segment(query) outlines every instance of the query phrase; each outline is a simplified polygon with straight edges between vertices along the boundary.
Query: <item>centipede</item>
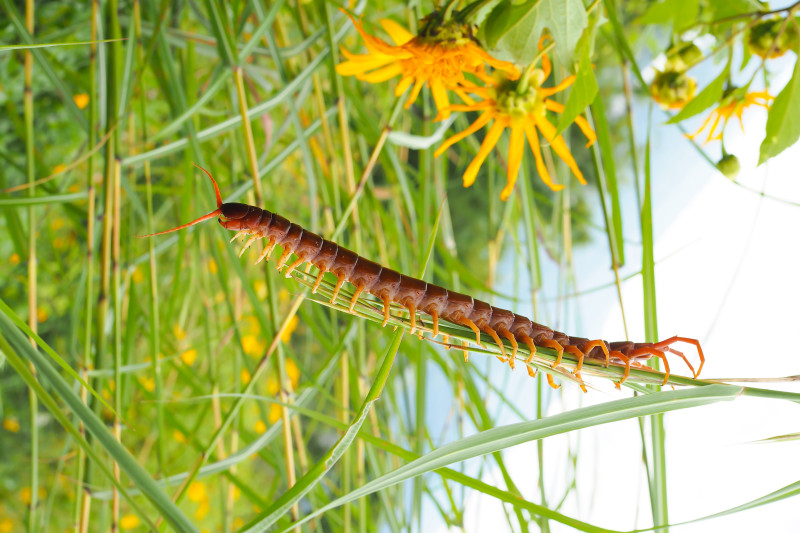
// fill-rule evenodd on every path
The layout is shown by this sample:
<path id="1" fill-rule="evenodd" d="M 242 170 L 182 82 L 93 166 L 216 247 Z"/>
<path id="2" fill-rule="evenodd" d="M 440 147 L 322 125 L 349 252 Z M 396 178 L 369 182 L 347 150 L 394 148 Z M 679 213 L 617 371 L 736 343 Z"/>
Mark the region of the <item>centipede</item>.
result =
<path id="1" fill-rule="evenodd" d="M 327 272 L 337 277 L 330 301 L 334 304 L 344 283 L 354 286 L 348 309 L 352 313 L 362 293 L 371 294 L 382 303 L 383 327 L 390 321 L 390 307 L 394 304 L 408 311 L 412 335 L 426 314 L 434 339 L 439 335 L 439 325 L 441 320 L 468 328 L 474 333 L 478 346 L 484 346 L 481 333 L 488 335 L 499 349 L 499 358 L 514 367 L 520 345 L 526 346 L 530 353 L 524 361 L 528 373 L 534 378 L 535 371 L 530 364 L 539 348 L 553 349 L 557 356 L 551 367 L 556 369 L 567 352 L 577 361 L 573 374 L 580 380 L 580 372 L 586 360 L 598 362 L 607 367 L 611 364 L 625 367 L 618 387 L 629 377 L 632 366 L 644 368 L 643 362 L 655 357 L 663 361 L 664 371 L 663 385 L 668 384 L 670 373 L 668 352 L 681 357 L 696 379 L 706 361 L 699 340 L 675 335 L 659 342 L 608 341 L 571 336 L 533 321 L 527 317 L 432 283 L 400 273 L 361 256 L 294 223 L 276 213 L 248 204 L 223 202 L 218 184 L 210 172 L 200 166 L 194 165 L 206 174 L 213 184 L 217 206 L 215 210 L 190 222 L 171 229 L 142 236 L 151 237 L 179 231 L 215 217 L 225 229 L 237 232 L 231 240 L 244 236 L 248 237 L 239 253 L 239 257 L 259 239 L 266 239 L 266 244 L 255 262 L 269 261 L 277 245 L 283 249 L 277 261 L 277 269 L 287 277 L 304 264 L 310 264 L 318 269 L 310 292 L 316 293 Z M 696 347 L 700 363 L 696 371 L 685 355 L 672 347 L 679 342 Z M 554 386 L 549 372 L 548 381 Z"/>

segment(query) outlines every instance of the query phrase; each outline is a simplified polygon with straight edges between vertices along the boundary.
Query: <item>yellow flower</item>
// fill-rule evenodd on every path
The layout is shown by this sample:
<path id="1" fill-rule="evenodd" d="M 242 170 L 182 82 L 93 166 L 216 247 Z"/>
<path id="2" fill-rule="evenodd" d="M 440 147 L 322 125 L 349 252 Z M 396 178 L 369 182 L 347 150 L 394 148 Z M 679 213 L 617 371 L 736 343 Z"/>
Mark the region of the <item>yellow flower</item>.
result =
<path id="1" fill-rule="evenodd" d="M 78 108 L 82 110 L 88 105 L 89 101 L 89 95 L 85 93 L 81 93 L 73 96 L 74 102 Z"/>
<path id="2" fill-rule="evenodd" d="M 266 388 L 269 395 L 273 396 L 277 394 L 280 390 L 280 386 L 278 380 L 274 377 L 270 376 L 267 380 Z"/>
<path id="3" fill-rule="evenodd" d="M 293 359 L 287 358 L 286 361 L 286 373 L 292 385 L 292 389 L 296 389 L 299 381 L 299 369 Z"/>
<path id="4" fill-rule="evenodd" d="M 261 420 L 257 420 L 254 426 L 254 429 L 257 433 L 261 434 L 265 433 L 267 429 L 265 423 Z"/>
<path id="5" fill-rule="evenodd" d="M 20 256 L 16 253 L 12 253 L 12 254 L 9 260 L 11 265 L 14 265 L 19 264 L 20 260 Z"/>
<path id="6" fill-rule="evenodd" d="M 260 340 L 257 336 L 248 334 L 242 337 L 242 345 L 244 352 L 248 355 L 255 357 L 261 356 L 266 348 L 266 344 Z"/>
<path id="7" fill-rule="evenodd" d="M 208 497 L 205 484 L 199 481 L 195 481 L 190 484 L 188 489 L 187 496 L 190 501 L 195 502 L 200 502 L 204 500 L 208 499 Z"/>
<path id="8" fill-rule="evenodd" d="M 397 23 L 384 18 L 380 22 L 395 44 L 390 44 L 375 36 L 366 33 L 360 21 L 348 14 L 364 41 L 368 53 L 361 55 L 342 50 L 347 60 L 336 66 L 336 71 L 343 76 L 355 75 L 358 79 L 372 83 L 380 83 L 401 75 L 394 95 L 399 96 L 414 85 L 405 106 L 407 110 L 417 98 L 423 85 L 427 85 L 430 89 L 441 118 L 449 117 L 449 107 L 448 89 L 463 97 L 466 89 L 473 87 L 473 83 L 466 79 L 465 72 L 485 81 L 489 78 L 484 69 L 485 64 L 504 71 L 514 80 L 520 74 L 513 64 L 495 59 L 479 46 L 473 35 L 474 27 L 454 20 L 443 21 L 438 13 L 434 12 L 420 21 L 418 36 L 413 35 Z"/>
<path id="9" fill-rule="evenodd" d="M 137 266 L 134 270 L 132 274 L 132 279 L 134 283 L 139 283 L 144 280 L 144 276 L 139 266 Z"/>
<path id="10" fill-rule="evenodd" d="M 296 329 L 299 322 L 297 315 L 294 315 L 289 321 L 281 334 L 281 341 L 288 344 L 290 340 L 293 333 Z"/>
<path id="11" fill-rule="evenodd" d="M 249 384 L 250 380 L 251 380 L 251 376 L 250 372 L 246 369 L 242 369 L 240 373 L 240 378 L 242 383 L 245 385 Z"/>
<path id="12" fill-rule="evenodd" d="M 510 128 L 510 135 L 507 173 L 507 184 L 501 194 L 501 200 L 507 200 L 513 190 L 520 168 L 526 137 L 534 155 L 536 166 L 541 180 L 556 192 L 565 186 L 553 183 L 542 157 L 538 135 L 539 131 L 556 153 L 567 165 L 582 184 L 586 183 L 562 136 L 556 134 L 556 129 L 546 117 L 546 110 L 558 113 L 563 112 L 564 106 L 547 98 L 552 95 L 565 89 L 573 83 L 575 76 L 569 76 L 553 87 L 546 88 L 540 87 L 550 74 L 551 64 L 545 53 L 542 58 L 542 69 L 533 69 L 526 78 L 517 81 L 510 79 L 492 79 L 488 87 L 471 89 L 483 99 L 478 102 L 468 99 L 467 104 L 450 106 L 451 110 L 468 111 L 482 111 L 481 115 L 465 130 L 447 139 L 435 152 L 435 156 L 439 156 L 455 143 L 493 122 L 485 136 L 478 153 L 466 170 L 463 176 L 464 187 L 469 187 L 475 180 L 480 167 L 498 141 L 504 129 Z M 596 135 L 586 120 L 579 116 L 574 120 L 588 139 L 587 148 L 595 141 Z"/>
<path id="13" fill-rule="evenodd" d="M 138 516 L 134 514 L 129 514 L 124 516 L 120 520 L 120 525 L 121 529 L 126 530 L 130 530 L 135 528 L 139 526 L 140 520 Z"/>
<path id="14" fill-rule="evenodd" d="M 699 129 L 691 134 L 687 134 L 688 138 L 693 140 L 702 133 L 713 119 L 711 126 L 708 131 L 708 135 L 703 145 L 715 140 L 721 140 L 728 121 L 734 114 L 738 119 L 743 132 L 744 130 L 742 115 L 745 108 L 752 105 L 760 106 L 769 109 L 771 100 L 774 98 L 766 91 L 754 92 L 745 94 L 743 99 L 736 98 L 732 91 L 727 91 L 728 93 L 723 98 L 719 106 L 712 111 Z M 720 120 L 722 120 L 722 127 L 718 128 Z"/>
<path id="15" fill-rule="evenodd" d="M 236 517 L 233 521 L 232 526 L 233 524 L 234 529 L 238 530 L 242 528 L 244 525 L 244 521 L 241 517 Z"/>
<path id="16" fill-rule="evenodd" d="M 266 283 L 262 280 L 257 280 L 254 284 L 254 288 L 257 296 L 260 300 L 264 300 L 267 294 L 267 290 Z M 281 292 L 278 296 L 280 297 Z"/>
<path id="17" fill-rule="evenodd" d="M 174 440 L 175 440 L 179 443 L 185 443 L 186 439 L 183 433 L 179 430 L 174 430 L 173 435 Z"/>
<path id="18" fill-rule="evenodd" d="M 0 533 L 12 533 L 14 530 L 14 522 L 9 518 L 3 518 L 0 522 Z"/>
<path id="19" fill-rule="evenodd" d="M 148 377 L 140 377 L 138 380 L 142 387 L 149 392 L 153 392 L 155 389 L 155 379 Z"/>
<path id="20" fill-rule="evenodd" d="M 282 406 L 274 403 L 272 403 L 269 410 L 268 415 L 268 423 L 273 424 L 280 420 L 282 413 Z"/>
<path id="21" fill-rule="evenodd" d="M 176 324 L 173 327 L 173 333 L 176 339 L 179 340 L 183 340 L 186 336 L 186 332 L 180 325 Z"/>
<path id="22" fill-rule="evenodd" d="M 24 505 L 30 505 L 31 501 L 32 492 L 30 486 L 26 486 L 20 489 L 19 495 L 20 499 Z M 43 487 L 39 487 L 38 492 L 38 499 L 42 500 L 47 496 L 47 490 Z"/>
<path id="23" fill-rule="evenodd" d="M 197 357 L 197 349 L 190 349 L 185 351 L 181 354 L 181 358 L 185 365 L 192 366 Z"/>
<path id="24" fill-rule="evenodd" d="M 214 259 L 210 259 L 208 263 L 208 265 L 210 273 L 215 274 L 218 272 L 218 266 L 215 260 Z"/>
<path id="25" fill-rule="evenodd" d="M 46 322 L 49 316 L 48 312 L 43 307 L 39 307 L 37 310 L 37 318 L 38 322 L 42 323 Z"/>
<path id="26" fill-rule="evenodd" d="M 208 498 L 207 498 L 200 502 L 194 516 L 196 520 L 203 520 L 207 515 L 210 509 L 210 504 Z"/>
<path id="27" fill-rule="evenodd" d="M 19 432 L 21 427 L 18 420 L 12 417 L 13 418 L 4 418 L 2 425 L 4 429 L 10 432 L 15 433 Z"/>

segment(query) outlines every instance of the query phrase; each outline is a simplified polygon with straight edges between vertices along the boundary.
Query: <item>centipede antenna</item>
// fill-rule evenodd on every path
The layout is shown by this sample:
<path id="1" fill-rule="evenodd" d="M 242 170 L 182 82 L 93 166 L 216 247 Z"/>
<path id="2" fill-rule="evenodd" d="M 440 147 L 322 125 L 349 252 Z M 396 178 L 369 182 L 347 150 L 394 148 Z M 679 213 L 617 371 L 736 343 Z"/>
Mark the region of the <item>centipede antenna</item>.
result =
<path id="1" fill-rule="evenodd" d="M 211 180 L 213 184 L 215 192 L 217 207 L 220 208 L 223 203 L 221 197 L 220 191 L 217 183 L 209 171 L 192 162 L 193 165 L 203 171 Z"/>
<path id="2" fill-rule="evenodd" d="M 201 217 L 193 221 L 183 225 L 167 230 L 151 234 L 145 235 L 137 235 L 136 238 L 142 238 L 160 235 L 169 233 L 181 230 L 189 227 L 209 219 L 222 215 L 221 209 L 218 208 L 212 212 Z"/>
<path id="3" fill-rule="evenodd" d="M 208 214 L 188 223 L 172 229 L 146 235 L 137 236 L 137 238 L 145 238 L 169 233 L 181 230 L 189 227 L 214 217 L 221 216 L 222 214 L 221 208 L 223 203 L 221 197 L 220 191 L 217 183 L 211 174 L 205 169 L 194 163 L 191 164 L 203 171 L 211 180 L 213 184 L 215 192 L 217 207 L 217 209 Z"/>

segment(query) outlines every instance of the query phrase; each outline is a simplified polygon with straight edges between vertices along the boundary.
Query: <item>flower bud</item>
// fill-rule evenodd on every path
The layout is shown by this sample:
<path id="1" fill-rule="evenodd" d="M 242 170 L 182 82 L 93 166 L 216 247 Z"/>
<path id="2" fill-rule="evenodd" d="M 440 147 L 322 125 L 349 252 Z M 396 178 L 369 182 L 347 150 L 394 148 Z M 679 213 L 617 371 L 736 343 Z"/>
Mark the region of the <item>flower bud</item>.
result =
<path id="1" fill-rule="evenodd" d="M 790 22 L 786 23 L 784 19 L 777 18 L 760 22 L 751 28 L 748 34 L 747 45 L 750 52 L 765 59 L 779 57 L 783 55 L 791 48 L 795 47 L 797 42 L 797 31 L 794 25 Z"/>
<path id="2" fill-rule="evenodd" d="M 731 154 L 726 154 L 717 162 L 716 167 L 723 175 L 732 180 L 736 178 L 740 170 L 740 163 L 737 157 Z"/>
<path id="3" fill-rule="evenodd" d="M 697 87 L 695 79 L 687 76 L 685 72 L 680 72 L 669 70 L 662 72 L 658 72 L 655 77 L 651 85 L 650 90 L 652 96 L 664 109 L 680 109 L 689 101 L 694 97 Z"/>
<path id="4" fill-rule="evenodd" d="M 665 71 L 683 72 L 702 59 L 703 53 L 696 45 L 691 42 L 686 42 L 673 47 L 667 51 L 667 60 L 665 66 Z"/>

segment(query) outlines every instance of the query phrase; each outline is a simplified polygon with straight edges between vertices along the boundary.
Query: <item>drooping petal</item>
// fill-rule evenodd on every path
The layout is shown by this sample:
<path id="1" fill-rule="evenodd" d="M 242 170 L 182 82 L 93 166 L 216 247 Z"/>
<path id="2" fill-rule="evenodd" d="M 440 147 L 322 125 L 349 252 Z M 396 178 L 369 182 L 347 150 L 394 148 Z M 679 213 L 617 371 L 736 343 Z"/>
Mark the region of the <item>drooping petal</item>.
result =
<path id="1" fill-rule="evenodd" d="M 703 123 L 700 128 L 693 133 L 685 135 L 691 140 L 694 140 L 706 127 L 714 116 L 716 115 L 716 111 L 712 111 Z"/>
<path id="2" fill-rule="evenodd" d="M 524 127 L 521 120 L 512 120 L 510 126 L 510 132 L 507 177 L 507 183 L 501 194 L 501 200 L 506 201 L 513 190 L 515 183 L 517 179 L 522 160 L 524 145 Z"/>
<path id="3" fill-rule="evenodd" d="M 390 19 L 381 19 L 380 24 L 390 36 L 396 45 L 402 45 L 413 39 L 415 37 L 410 32 L 394 21 Z"/>
<path id="4" fill-rule="evenodd" d="M 545 98 L 561 91 L 562 91 L 574 83 L 575 79 L 575 75 L 570 75 L 563 80 L 555 86 L 548 88 L 543 88 L 539 89 L 539 95 Z"/>
<path id="5" fill-rule="evenodd" d="M 470 105 L 460 105 L 458 104 L 450 105 L 445 108 L 441 110 L 434 120 L 437 121 L 441 120 L 446 117 L 442 116 L 444 111 L 450 112 L 457 111 L 466 112 L 471 111 L 475 111 L 492 107 L 493 103 L 490 101 L 483 101 Z"/>
<path id="6" fill-rule="evenodd" d="M 574 122 L 575 122 L 587 138 L 588 141 L 586 145 L 587 148 L 591 146 L 596 140 L 596 134 L 584 117 L 577 115 Z M 565 110 L 565 106 L 552 100 L 545 100 L 544 102 L 545 108 L 554 112 L 561 113 Z"/>
<path id="7" fill-rule="evenodd" d="M 497 70 L 501 70 L 507 73 L 507 77 L 512 80 L 516 80 L 520 76 L 520 72 L 513 63 L 496 59 L 479 46 L 473 44 L 469 44 L 468 47 L 469 52 L 480 58 L 483 62 L 487 63 Z"/>
<path id="8" fill-rule="evenodd" d="M 532 151 L 533 152 L 538 173 L 543 182 L 554 191 L 558 191 L 564 188 L 564 185 L 556 184 L 553 182 L 542 159 L 541 151 L 537 133 L 532 122 L 528 120 L 523 123 L 525 133 Z"/>
<path id="9" fill-rule="evenodd" d="M 360 74 L 357 78 L 372 83 L 381 83 L 399 75 L 403 73 L 402 66 L 397 62 L 367 74 Z"/>
<path id="10" fill-rule="evenodd" d="M 581 184 L 585 185 L 586 183 L 582 173 L 578 167 L 565 142 L 561 135 L 555 136 L 556 131 L 554 126 L 544 117 L 536 117 L 536 125 L 548 141 L 555 152 L 567 165 L 572 171 Z"/>
<path id="11" fill-rule="evenodd" d="M 438 111 L 436 120 L 442 120 L 448 118 L 450 114 L 450 104 L 447 92 L 440 78 L 433 78 L 429 83 L 435 104 Z"/>
<path id="12" fill-rule="evenodd" d="M 486 158 L 498 141 L 505 125 L 503 120 L 498 119 L 492 124 L 483 141 L 477 154 L 466 170 L 463 176 L 463 181 L 464 187 L 468 187 L 472 185 L 476 179 L 477 173 Z"/>
<path id="13" fill-rule="evenodd" d="M 426 79 L 421 77 L 417 77 L 414 86 L 410 95 L 404 106 L 405 109 L 409 109 L 411 105 L 415 102 L 426 80 Z"/>
<path id="14" fill-rule="evenodd" d="M 454 135 L 449 138 L 435 151 L 434 156 L 438 157 L 447 150 L 450 146 L 474 133 L 483 127 L 491 120 L 493 113 L 487 110 L 483 113 L 467 128 L 461 132 Z"/>
<path id="15" fill-rule="evenodd" d="M 707 144 L 713 140 L 714 140 L 714 133 L 717 127 L 722 116 L 720 113 L 716 113 L 715 119 L 710 128 L 709 133 L 706 140 L 703 144 Z"/>
<path id="16" fill-rule="evenodd" d="M 399 96 L 403 94 L 414 81 L 414 77 L 410 75 L 407 75 L 402 78 L 398 84 L 395 89 L 395 96 L 399 97 Z"/>

